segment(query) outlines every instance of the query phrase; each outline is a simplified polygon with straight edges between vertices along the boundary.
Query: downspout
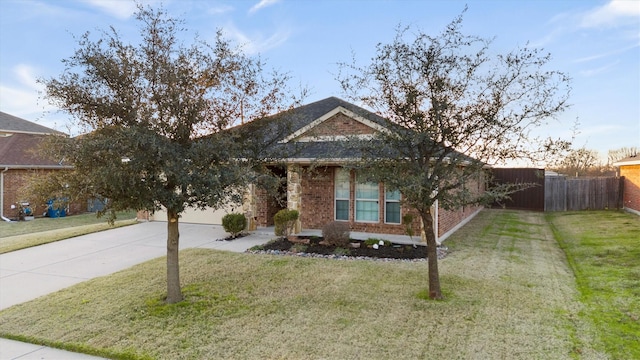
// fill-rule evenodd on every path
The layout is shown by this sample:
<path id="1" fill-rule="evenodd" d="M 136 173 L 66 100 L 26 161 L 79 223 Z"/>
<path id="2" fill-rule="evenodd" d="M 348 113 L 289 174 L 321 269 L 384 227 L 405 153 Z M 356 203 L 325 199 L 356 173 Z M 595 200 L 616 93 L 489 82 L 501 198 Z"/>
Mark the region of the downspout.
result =
<path id="1" fill-rule="evenodd" d="M 4 167 L 6 168 L 0 172 L 0 218 L 5 221 L 7 222 L 11 222 L 11 220 L 5 217 L 3 213 L 4 207 L 4 173 L 8 171 L 9 169 L 8 167 Z"/>

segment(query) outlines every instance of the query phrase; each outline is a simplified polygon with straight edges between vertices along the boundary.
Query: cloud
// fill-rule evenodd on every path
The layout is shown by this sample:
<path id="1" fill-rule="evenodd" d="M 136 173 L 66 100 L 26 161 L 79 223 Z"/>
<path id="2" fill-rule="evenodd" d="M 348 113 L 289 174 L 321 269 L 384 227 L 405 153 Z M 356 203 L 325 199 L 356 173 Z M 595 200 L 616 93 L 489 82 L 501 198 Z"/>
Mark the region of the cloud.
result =
<path id="1" fill-rule="evenodd" d="M 249 13 L 253 13 L 259 10 L 264 8 L 275 4 L 281 1 L 279 0 L 261 0 L 261 1 L 252 7 L 250 8 Z"/>
<path id="2" fill-rule="evenodd" d="M 26 114 L 31 114 L 36 111 L 49 110 L 56 110 L 56 108 L 50 105 L 45 101 L 40 98 L 40 94 L 44 89 L 42 85 L 37 82 L 36 69 L 26 64 L 19 64 L 12 69 L 13 78 L 17 79 L 15 83 L 8 84 L 4 82 L 0 85 L 0 104 L 2 104 L 3 111 L 18 116 Z"/>
<path id="3" fill-rule="evenodd" d="M 109 0 L 82 0 L 84 3 L 94 7 L 96 7 L 109 14 L 123 20 L 127 19 L 133 15 L 137 9 L 135 1 Z"/>
<path id="4" fill-rule="evenodd" d="M 262 34 L 258 34 L 251 36 L 248 35 L 239 30 L 233 23 L 228 23 L 223 29 L 225 36 L 229 38 L 241 46 L 243 51 L 247 54 L 255 54 L 264 52 L 277 47 L 285 42 L 290 37 L 291 33 L 289 30 L 283 29 L 278 30 L 270 36 L 266 37 Z"/>
<path id="5" fill-rule="evenodd" d="M 227 13 L 233 11 L 234 9 L 232 6 L 228 5 L 221 5 L 219 6 L 214 6 L 207 9 L 207 13 L 211 15 L 218 15 Z"/>
<path id="6" fill-rule="evenodd" d="M 598 68 L 585 70 L 580 71 L 581 76 L 589 77 L 602 73 L 604 73 L 613 68 L 621 62 L 619 61 L 615 61 Z"/>
<path id="7" fill-rule="evenodd" d="M 578 63 L 587 62 L 620 54 L 632 49 L 640 47 L 640 43 L 636 43 L 628 46 L 603 53 L 577 59 L 573 62 Z"/>
<path id="8" fill-rule="evenodd" d="M 637 23 L 640 19 L 640 2 L 636 1 L 622 0 L 613 0 L 608 3 L 583 14 L 581 19 L 580 26 L 584 28 L 615 27 L 627 24 L 631 22 Z"/>

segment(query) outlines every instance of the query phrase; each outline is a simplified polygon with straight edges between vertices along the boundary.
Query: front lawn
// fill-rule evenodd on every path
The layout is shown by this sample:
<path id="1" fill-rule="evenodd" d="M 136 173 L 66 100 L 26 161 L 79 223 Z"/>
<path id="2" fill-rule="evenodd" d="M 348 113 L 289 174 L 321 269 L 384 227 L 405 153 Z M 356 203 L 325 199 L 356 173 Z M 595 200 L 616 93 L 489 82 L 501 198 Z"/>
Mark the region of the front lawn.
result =
<path id="1" fill-rule="evenodd" d="M 578 288 L 581 294 L 580 300 L 585 304 L 585 316 L 596 325 L 603 348 L 613 359 L 640 359 L 640 216 L 617 211 L 592 211 L 583 212 L 552 213 L 547 215 L 559 244 L 564 250 L 576 276 Z"/>
<path id="2" fill-rule="evenodd" d="M 242 254 L 196 249 L 181 251 L 181 273 L 186 302 L 166 306 L 162 300 L 165 289 L 165 259 L 159 258 L 106 277 L 98 278 L 0 312 L 0 336 L 122 359 L 319 359 L 414 359 L 423 358 L 446 359 L 560 359 L 605 357 L 593 348 L 598 342 L 593 325 L 578 316 L 583 309 L 572 273 L 541 213 L 486 210 L 444 243 L 452 249 L 440 265 L 445 301 L 427 301 L 427 263 L 419 262 L 311 259 L 287 256 Z"/>

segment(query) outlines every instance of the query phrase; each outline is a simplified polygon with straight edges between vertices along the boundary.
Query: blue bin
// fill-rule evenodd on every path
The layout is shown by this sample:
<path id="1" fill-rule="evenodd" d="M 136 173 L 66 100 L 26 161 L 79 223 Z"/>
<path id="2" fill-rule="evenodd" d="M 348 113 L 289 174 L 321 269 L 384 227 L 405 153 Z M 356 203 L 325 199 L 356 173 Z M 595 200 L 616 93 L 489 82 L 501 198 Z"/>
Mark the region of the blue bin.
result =
<path id="1" fill-rule="evenodd" d="M 65 217 L 66 215 L 66 209 L 64 208 L 55 208 L 53 207 L 55 199 L 54 199 L 46 201 L 48 206 L 47 209 L 47 216 L 51 218 Z"/>

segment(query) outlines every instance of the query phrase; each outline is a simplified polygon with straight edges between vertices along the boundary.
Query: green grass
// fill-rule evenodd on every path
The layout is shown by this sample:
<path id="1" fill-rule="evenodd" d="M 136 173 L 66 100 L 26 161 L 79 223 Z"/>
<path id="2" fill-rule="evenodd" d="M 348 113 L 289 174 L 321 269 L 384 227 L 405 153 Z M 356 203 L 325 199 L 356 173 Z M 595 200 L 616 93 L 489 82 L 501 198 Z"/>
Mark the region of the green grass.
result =
<path id="1" fill-rule="evenodd" d="M 640 359 L 640 219 L 637 215 L 614 211 L 594 211 L 586 212 L 551 213 L 547 215 L 559 244 L 564 251 L 575 273 L 577 284 L 581 294 L 581 300 L 585 305 L 584 315 L 596 325 L 603 349 L 614 359 Z"/>
<path id="2" fill-rule="evenodd" d="M 105 223 L 107 218 L 97 218 L 96 213 L 84 213 L 86 214 L 72 215 L 64 217 L 54 218 L 45 217 L 37 218 L 31 221 L 9 222 L 0 221 L 0 238 L 26 234 L 53 230 L 80 226 Z M 136 218 L 136 211 L 130 211 L 128 212 L 118 212 L 117 215 L 118 220 L 126 220 Z"/>
<path id="3" fill-rule="evenodd" d="M 101 231 L 117 227 L 130 225 L 136 223 L 135 216 L 135 212 L 123 212 L 118 214 L 118 219 L 123 219 L 117 221 L 112 225 L 108 224 L 105 218 L 97 218 L 95 214 L 88 214 L 76 215 L 59 218 L 37 218 L 31 221 L 11 222 L 0 222 L 0 254 L 57 241 L 94 232 Z"/>
<path id="4" fill-rule="evenodd" d="M 165 259 L 159 258 L 133 267 L 110 276 L 94 279 L 41 298 L 3 310 L 0 314 L 0 336 L 120 359 L 199 359 L 203 358 L 240 359 L 312 359 L 316 358 L 409 359 L 423 358 L 542 359 L 603 358 L 607 355 L 595 350 L 594 326 L 578 315 L 583 309 L 572 273 L 542 214 L 489 210 L 482 213 L 447 241 L 453 252 L 439 264 L 445 301 L 427 300 L 427 263 L 351 261 L 231 253 L 200 249 L 181 251 L 181 274 L 186 301 L 172 305 L 165 304 Z"/>

